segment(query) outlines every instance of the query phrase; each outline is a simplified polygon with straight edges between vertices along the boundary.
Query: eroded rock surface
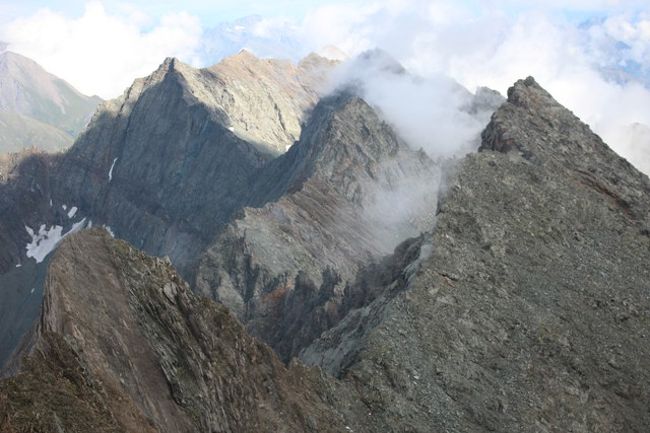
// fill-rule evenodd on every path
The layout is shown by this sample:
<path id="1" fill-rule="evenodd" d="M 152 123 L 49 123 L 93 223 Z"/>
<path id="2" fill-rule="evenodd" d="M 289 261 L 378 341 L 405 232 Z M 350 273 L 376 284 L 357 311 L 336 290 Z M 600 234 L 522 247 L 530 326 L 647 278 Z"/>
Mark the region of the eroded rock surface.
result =
<path id="1" fill-rule="evenodd" d="M 233 432 L 277 431 L 282 432 L 344 432 L 347 424 L 344 415 L 333 409 L 334 402 L 346 400 L 347 391 L 336 392 L 337 386 L 315 370 L 296 365 L 286 368 L 269 348 L 247 335 L 243 328 L 223 306 L 196 297 L 169 264 L 163 260 L 149 257 L 122 242 L 111 239 L 103 229 L 95 229 L 68 237 L 57 251 L 49 267 L 42 316 L 27 347 L 17 375 L 0 383 L 0 431 L 33 431 L 188 432 L 192 431 Z"/>
<path id="2" fill-rule="evenodd" d="M 388 293 L 347 318 L 302 353 L 302 359 L 356 385 L 374 417 L 374 428 L 389 431 L 562 431 L 637 432 L 648 430 L 649 374 L 650 351 L 644 341 L 650 333 L 650 272 L 645 265 L 650 258 L 647 222 L 650 187 L 649 179 L 612 152 L 598 137 L 530 78 L 517 82 L 483 134 L 482 152 L 465 158 L 449 181 L 449 189 L 440 206 L 435 229 L 426 239 L 433 248 L 397 295 L 390 298 L 390 287 L 406 277 L 405 271 L 383 289 Z"/>
<path id="3" fill-rule="evenodd" d="M 344 302 L 346 285 L 355 278 L 361 267 L 392 251 L 400 239 L 419 233 L 426 226 L 431 225 L 436 206 L 435 197 L 428 205 L 412 209 L 412 220 L 403 214 L 399 220 L 385 219 L 373 209 L 378 196 L 400 189 L 406 181 L 429 184 L 418 199 L 437 190 L 439 173 L 434 163 L 422 152 L 411 151 L 364 101 L 352 95 L 342 94 L 325 99 L 319 103 L 299 142 L 287 153 L 267 166 L 260 177 L 259 189 L 281 197 L 260 208 L 245 208 L 242 216 L 229 225 L 202 258 L 197 277 L 197 290 L 225 304 L 242 319 L 252 333 L 270 344 L 286 361 L 345 315 Z"/>

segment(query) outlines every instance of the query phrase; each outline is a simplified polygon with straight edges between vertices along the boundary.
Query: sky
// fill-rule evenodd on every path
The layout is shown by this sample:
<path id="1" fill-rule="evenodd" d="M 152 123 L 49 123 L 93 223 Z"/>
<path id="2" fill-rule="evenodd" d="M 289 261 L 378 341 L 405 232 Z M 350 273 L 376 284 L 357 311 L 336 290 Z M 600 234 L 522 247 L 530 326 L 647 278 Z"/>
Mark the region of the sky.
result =
<path id="1" fill-rule="evenodd" d="M 0 40 L 9 43 L 9 49 L 34 59 L 51 72 L 67 80 L 82 92 L 112 98 L 122 93 L 136 77 L 148 75 L 169 55 L 195 66 L 206 66 L 218 62 L 220 58 L 246 48 L 261 56 L 296 59 L 331 44 L 351 56 L 373 48 L 382 48 L 415 74 L 426 78 L 441 74 L 451 77 L 472 91 L 478 86 L 488 86 L 504 94 L 515 80 L 532 75 L 561 102 L 588 123 L 618 151 L 650 169 L 650 2 L 633 0 L 379 0 L 342 2 L 318 0 L 297 1 L 211 0 L 160 1 L 40 0 L 0 1 Z"/>

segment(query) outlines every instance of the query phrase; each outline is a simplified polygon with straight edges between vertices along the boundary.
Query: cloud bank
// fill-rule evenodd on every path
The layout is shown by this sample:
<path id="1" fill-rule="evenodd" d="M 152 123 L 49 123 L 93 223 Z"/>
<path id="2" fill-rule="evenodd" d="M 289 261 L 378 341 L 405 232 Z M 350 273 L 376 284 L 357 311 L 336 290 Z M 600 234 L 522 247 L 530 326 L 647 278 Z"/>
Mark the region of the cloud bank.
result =
<path id="1" fill-rule="evenodd" d="M 403 139 L 414 149 L 422 149 L 433 159 L 454 158 L 477 148 L 480 133 L 486 125 L 493 110 L 485 113 L 473 113 L 471 109 L 474 96 L 455 81 L 443 75 L 435 75 L 424 78 L 413 75 L 382 50 L 371 50 L 341 64 L 334 72 L 326 92 L 335 92 L 349 87 L 380 112 L 385 120 L 392 125 Z"/>
<path id="2" fill-rule="evenodd" d="M 360 7 L 329 5 L 315 10 L 305 18 L 305 33 L 312 44 L 325 40 L 353 55 L 376 46 L 384 49 L 411 71 L 423 77 L 446 75 L 472 90 L 481 85 L 503 92 L 518 79 L 532 75 L 564 105 L 572 110 L 595 130 L 617 152 L 648 173 L 650 144 L 650 135 L 638 132 L 650 125 L 650 26 L 650 6 L 628 1 L 627 7 L 642 6 L 647 11 L 634 13 L 622 11 L 623 2 L 596 2 L 592 7 L 586 2 L 561 2 L 565 8 L 600 10 L 609 14 L 606 18 L 574 21 L 557 14 L 553 3 L 531 2 L 536 6 L 511 15 L 507 10 L 508 1 L 492 1 L 493 8 L 472 9 L 457 2 L 408 0 L 379 2 Z"/>

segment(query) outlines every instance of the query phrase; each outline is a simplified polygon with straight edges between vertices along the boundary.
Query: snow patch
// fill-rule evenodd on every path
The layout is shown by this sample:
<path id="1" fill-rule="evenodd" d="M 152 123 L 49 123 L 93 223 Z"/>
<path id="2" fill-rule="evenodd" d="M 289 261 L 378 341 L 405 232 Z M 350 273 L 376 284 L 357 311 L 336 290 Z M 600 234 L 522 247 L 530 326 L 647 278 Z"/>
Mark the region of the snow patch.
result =
<path id="1" fill-rule="evenodd" d="M 17 268 L 21 268 L 22 266 L 23 265 L 19 263 L 18 265 L 17 263 L 15 267 Z"/>
<path id="2" fill-rule="evenodd" d="M 62 208 L 65 212 L 67 209 L 67 205 L 63 204 L 62 207 Z"/>
<path id="3" fill-rule="evenodd" d="M 68 213 L 68 218 L 73 218 L 76 214 L 78 210 L 79 209 L 75 206 L 73 206 Z"/>
<path id="4" fill-rule="evenodd" d="M 26 246 L 26 256 L 34 259 L 37 263 L 41 263 L 57 246 L 65 237 L 80 230 L 86 226 L 86 218 L 72 225 L 71 229 L 67 232 L 63 234 L 63 227 L 58 225 L 47 228 L 45 224 L 41 225 L 37 233 L 31 228 L 25 225 L 25 229 L 32 239 Z"/>
<path id="5" fill-rule="evenodd" d="M 109 234 L 112 238 L 115 238 L 115 234 L 114 233 L 110 227 L 111 226 L 105 225 L 103 227 Z"/>
<path id="6" fill-rule="evenodd" d="M 116 163 L 118 159 L 119 158 L 115 158 L 111 166 L 108 174 L 109 182 L 111 182 L 113 177 L 113 171 Z"/>

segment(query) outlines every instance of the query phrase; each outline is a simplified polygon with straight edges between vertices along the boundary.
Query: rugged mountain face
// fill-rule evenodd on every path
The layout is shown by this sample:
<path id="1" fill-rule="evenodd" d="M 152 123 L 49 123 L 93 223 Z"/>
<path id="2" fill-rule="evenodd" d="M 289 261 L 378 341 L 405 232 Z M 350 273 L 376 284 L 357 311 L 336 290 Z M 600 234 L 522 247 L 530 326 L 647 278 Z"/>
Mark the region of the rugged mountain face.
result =
<path id="1" fill-rule="evenodd" d="M 78 133 L 85 127 L 96 107 L 102 100 L 97 97 L 88 97 L 80 93 L 64 81 L 50 74 L 32 60 L 10 51 L 0 52 L 0 153 L 15 152 L 31 147 L 49 151 L 59 151 L 69 147 Z"/>
<path id="2" fill-rule="evenodd" d="M 33 239 L 40 238 L 40 233 L 50 232 L 51 227 L 59 226 L 66 231 L 70 229 L 72 221 L 63 208 L 50 206 L 49 198 L 52 194 L 52 159 L 46 155 L 32 151 L 24 151 L 23 153 L 0 156 L 0 202 L 0 365 L 4 363 L 38 315 L 42 294 L 42 284 L 46 271 L 47 259 L 36 259 L 28 257 L 29 250 L 25 246 L 32 245 L 31 251 L 37 253 L 39 249 Z M 46 247 L 47 242 L 41 242 L 41 250 Z M 28 233 L 27 228 L 34 232 L 34 238 Z M 45 221 L 51 221 L 50 225 L 42 226 Z"/>
<path id="3" fill-rule="evenodd" d="M 258 145 L 263 149 L 275 154 L 284 153 L 299 137 L 305 116 L 313 107 L 319 96 L 318 91 L 325 83 L 326 75 L 337 63 L 312 53 L 296 65 L 288 61 L 264 59 L 259 59 L 243 49 L 238 55 L 228 57 L 206 71 L 220 79 L 220 86 L 210 86 L 209 91 L 217 104 L 227 113 L 230 126 L 235 134 L 241 138 Z"/>
<path id="4" fill-rule="evenodd" d="M 273 157 L 270 144 L 293 136 L 285 119 L 300 108 L 272 95 L 295 90 L 283 74 L 281 87 L 271 80 L 256 91 L 257 100 L 248 100 L 226 74 L 260 82 L 245 53 L 221 67 L 197 71 L 170 59 L 153 75 L 135 83 L 122 99 L 107 104 L 70 152 L 60 157 L 31 156 L 6 163 L 11 172 L 0 185 L 1 283 L 19 280 L 0 318 L 11 324 L 10 311 L 37 307 L 23 279 L 45 273 L 43 313 L 8 364 L 13 376 L 0 383 L 0 426 L 19 431 L 331 431 L 431 432 L 541 431 L 642 432 L 649 430 L 650 350 L 645 342 L 650 332 L 650 234 L 650 180 L 621 158 L 531 78 L 517 82 L 482 134 L 480 151 L 449 164 L 409 149 L 375 111 L 359 97 L 344 93 L 321 100 L 299 126 L 300 140 L 281 156 Z M 197 298 L 164 259 L 153 259 L 98 230 L 73 234 L 91 220 L 149 252 L 168 256 L 199 292 L 222 303 Z M 483 89 L 466 108 L 470 114 L 501 103 L 499 96 Z M 236 117 L 271 100 L 278 108 L 258 111 L 263 132 Z M 246 330 L 268 342 L 284 362 L 295 356 L 315 369 L 280 362 L 269 348 L 248 335 Z M 14 325 L 2 328 L 1 343 L 17 344 L 21 334 Z M 53 257 L 40 250 L 70 232 Z M 17 268 L 29 240 L 30 255 L 43 259 Z M 35 316 L 23 315 L 22 330 L 34 324 Z M 282 66 L 263 64 L 266 78 Z M 440 189 L 440 163 L 447 169 Z"/>
<path id="5" fill-rule="evenodd" d="M 182 272 L 187 272 L 191 262 L 235 210 L 245 204 L 251 176 L 274 155 L 291 144 L 300 132 L 300 124 L 306 111 L 315 103 L 316 66 L 294 66 L 285 62 L 258 60 L 245 51 L 211 68 L 196 70 L 170 58 L 151 76 L 136 82 L 121 99 L 108 103 L 96 116 L 91 126 L 64 158 L 61 169 L 68 173 L 61 188 L 61 200 L 68 196 L 77 197 L 79 207 L 139 247 L 158 255 L 169 255 Z"/>
<path id="6" fill-rule="evenodd" d="M 246 432 L 269 431 L 294 432 L 346 431 L 345 417 L 331 407 L 332 402 L 345 399 L 346 391 L 335 394 L 336 385 L 312 370 L 296 365 L 286 368 L 267 347 L 250 337 L 223 306 L 196 297 L 167 262 L 147 256 L 122 242 L 111 239 L 103 229 L 93 229 L 66 239 L 56 253 L 49 268 L 41 319 L 24 351 L 27 355 L 15 376 L 0 384 L 0 431 L 188 432 L 193 431 Z"/>
<path id="7" fill-rule="evenodd" d="M 370 212 L 378 196 L 401 186 L 406 178 L 432 183 L 430 191 L 437 187 L 438 173 L 434 164 L 424 153 L 411 151 L 363 100 L 347 93 L 322 100 L 315 110 L 302 138 L 290 151 L 267 166 L 260 177 L 259 191 L 269 186 L 271 196 L 282 197 L 260 208 L 245 208 L 242 216 L 229 225 L 203 257 L 197 276 L 197 288 L 203 293 L 224 303 L 246 323 L 253 334 L 262 337 L 286 360 L 344 315 L 341 306 L 345 285 L 354 278 L 362 265 L 391 251 L 397 243 L 392 237 L 402 239 L 409 234 L 418 234 L 424 222 L 405 218 L 400 228 L 383 224 Z M 418 209 L 422 218 L 431 218 L 435 210 L 435 199 L 428 208 Z"/>
<path id="8" fill-rule="evenodd" d="M 645 265 L 650 257 L 648 218 L 650 181 L 610 150 L 596 135 L 529 78 L 516 84 L 484 133 L 481 153 L 466 157 L 449 180 L 449 189 L 440 206 L 435 230 L 424 238 L 429 252 L 375 289 L 383 294 L 370 304 L 349 314 L 341 323 L 300 354 L 302 359 L 356 385 L 372 413 L 375 428 L 385 431 L 646 431 L 650 423 L 647 412 L 650 378 L 644 366 L 650 359 L 647 347 L 650 273 Z"/>
<path id="9" fill-rule="evenodd" d="M 71 150 L 62 156 L 32 156 L 19 165 L 16 158 L 7 158 L 5 179 L 0 197 L 0 286 L 5 287 L 2 305 L 14 313 L 3 318 L 24 317 L 23 325 L 31 322 L 38 307 L 48 254 L 35 263 L 26 255 L 26 244 L 44 252 L 50 252 L 63 235 L 91 223 L 108 226 L 116 235 L 153 254 L 169 257 L 184 275 L 191 275 L 198 257 L 237 210 L 262 195 L 249 192 L 259 170 L 300 131 L 300 123 L 316 97 L 316 87 L 332 63 L 313 55 L 297 66 L 284 62 L 259 60 L 244 52 L 210 69 L 196 70 L 170 58 L 151 76 L 139 80 L 119 99 L 105 103 Z M 15 341 L 27 329 L 9 326 L 0 330 L 0 341 Z M 9 355 L 15 344 L 2 344 L 0 348 L 0 364 Z M 253 124 L 265 125 L 266 139 L 247 129 Z M 249 142 L 239 137 L 252 135 L 261 141 Z"/>

